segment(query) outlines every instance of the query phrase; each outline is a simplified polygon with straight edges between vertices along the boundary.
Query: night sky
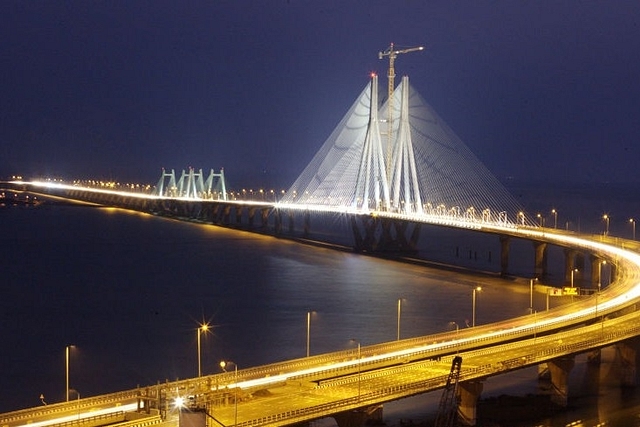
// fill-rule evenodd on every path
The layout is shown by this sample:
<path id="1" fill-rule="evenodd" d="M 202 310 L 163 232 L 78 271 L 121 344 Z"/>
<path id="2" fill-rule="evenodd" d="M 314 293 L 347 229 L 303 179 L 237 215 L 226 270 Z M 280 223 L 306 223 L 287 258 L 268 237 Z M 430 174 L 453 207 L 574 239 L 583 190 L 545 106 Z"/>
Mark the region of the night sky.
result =
<path id="1" fill-rule="evenodd" d="M 425 45 L 425 51 L 398 56 L 396 64 L 397 80 L 406 73 L 414 87 L 497 177 L 539 181 L 604 182 L 640 182 L 640 4 L 637 0 L 599 1 L 191 1 L 47 1 L 3 0 L 0 6 L 0 178 L 12 175 L 102 179 L 154 183 L 163 167 L 179 171 L 190 166 L 207 170 L 224 168 L 229 187 L 287 188 L 301 172 L 366 85 L 371 71 L 381 75 L 381 87 L 385 87 L 388 62 L 377 57 L 392 41 L 399 47 Z"/>

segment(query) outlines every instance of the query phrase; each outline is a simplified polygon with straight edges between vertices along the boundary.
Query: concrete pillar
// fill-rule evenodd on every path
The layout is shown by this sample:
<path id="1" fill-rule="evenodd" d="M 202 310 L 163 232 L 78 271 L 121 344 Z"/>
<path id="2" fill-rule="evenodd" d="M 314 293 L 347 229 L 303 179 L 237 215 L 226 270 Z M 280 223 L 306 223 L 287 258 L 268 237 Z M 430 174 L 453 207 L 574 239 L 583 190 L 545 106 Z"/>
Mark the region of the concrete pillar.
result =
<path id="1" fill-rule="evenodd" d="M 636 387 L 636 374 L 637 368 L 636 363 L 638 344 L 638 338 L 623 341 L 616 344 L 616 355 L 620 369 L 620 382 L 622 387 Z"/>
<path id="2" fill-rule="evenodd" d="M 601 349 L 596 349 L 588 352 L 586 356 L 587 357 L 586 366 L 580 388 L 583 393 L 597 395 L 600 389 L 600 379 Z"/>
<path id="3" fill-rule="evenodd" d="M 548 362 L 549 371 L 551 376 L 552 391 L 551 400 L 554 403 L 562 407 L 566 407 L 568 403 L 568 376 L 575 364 L 575 357 L 571 355 L 558 358 Z"/>
<path id="4" fill-rule="evenodd" d="M 256 207 L 248 207 L 248 224 L 250 229 L 252 229 L 254 224 L 255 216 L 257 210 Z"/>
<path id="5" fill-rule="evenodd" d="M 535 273 L 535 277 L 542 279 L 546 278 L 547 274 L 547 243 L 534 241 L 535 257 L 534 263 L 535 267 L 534 269 Z"/>
<path id="6" fill-rule="evenodd" d="M 242 222 L 242 211 L 243 207 L 241 206 L 236 206 L 235 210 L 236 216 L 236 224 L 241 224 Z"/>
<path id="7" fill-rule="evenodd" d="M 336 421 L 339 427 L 360 427 L 366 424 L 381 424 L 383 416 L 383 409 L 382 405 L 375 405 L 370 407 L 360 408 L 355 410 L 343 412 L 334 415 L 333 417 Z"/>
<path id="8" fill-rule="evenodd" d="M 310 217 L 310 213 L 308 210 L 304 212 L 304 230 L 303 235 L 306 237 L 308 237 L 310 233 L 311 228 Z"/>
<path id="9" fill-rule="evenodd" d="M 500 236 L 500 242 L 501 246 L 500 259 L 501 264 L 500 265 L 501 269 L 500 272 L 503 277 L 508 275 L 509 256 L 510 248 L 510 236 Z"/>
<path id="10" fill-rule="evenodd" d="M 477 403 L 483 388 L 483 382 L 476 380 L 472 380 L 459 383 L 458 388 L 459 399 L 458 416 L 459 423 L 466 426 L 475 426 L 477 421 Z"/>
<path id="11" fill-rule="evenodd" d="M 295 221 L 294 212 L 293 210 L 289 210 L 288 212 L 289 226 L 289 234 L 293 235 L 294 234 L 295 226 Z"/>
<path id="12" fill-rule="evenodd" d="M 281 210 L 277 209 L 274 212 L 274 230 L 276 235 L 277 235 L 281 234 L 282 228 L 282 214 Z"/>

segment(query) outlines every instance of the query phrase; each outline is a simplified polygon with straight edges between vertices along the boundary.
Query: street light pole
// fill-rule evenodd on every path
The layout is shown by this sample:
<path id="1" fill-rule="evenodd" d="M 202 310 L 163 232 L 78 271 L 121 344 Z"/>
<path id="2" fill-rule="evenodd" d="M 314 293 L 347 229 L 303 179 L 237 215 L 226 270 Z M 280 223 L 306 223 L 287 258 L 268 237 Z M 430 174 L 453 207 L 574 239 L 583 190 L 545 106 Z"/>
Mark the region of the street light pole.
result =
<path id="1" fill-rule="evenodd" d="M 554 229 L 557 228 L 557 215 L 558 213 L 556 209 L 552 209 L 552 211 L 551 211 L 554 216 Z"/>
<path id="2" fill-rule="evenodd" d="M 602 277 L 601 279 L 602 273 L 602 265 L 607 263 L 606 260 L 603 260 L 598 263 L 598 292 L 600 292 L 602 285 Z"/>
<path id="3" fill-rule="evenodd" d="M 602 218 L 605 220 L 605 231 L 604 235 L 607 236 L 608 236 L 609 232 L 609 227 L 610 217 L 606 214 L 604 214 Z"/>
<path id="4" fill-rule="evenodd" d="M 66 346 L 65 351 L 65 358 L 66 362 L 65 366 L 66 368 L 65 372 L 66 372 L 65 376 L 66 380 L 66 402 L 70 401 L 69 400 L 69 346 Z"/>
<path id="5" fill-rule="evenodd" d="M 579 271 L 578 270 L 577 268 L 571 270 L 571 278 L 570 285 L 572 289 L 574 286 L 574 273 Z"/>
<path id="6" fill-rule="evenodd" d="M 631 223 L 632 227 L 632 239 L 635 240 L 636 238 L 636 231 L 635 220 L 632 218 L 630 218 L 629 221 Z"/>
<path id="7" fill-rule="evenodd" d="M 308 310 L 307 315 L 307 322 L 306 351 L 306 356 L 309 357 L 310 353 L 310 330 L 311 316 L 312 312 Z"/>
<path id="8" fill-rule="evenodd" d="M 208 330 L 209 326 L 208 324 L 203 324 L 198 327 L 197 332 L 197 348 L 198 356 L 197 354 L 198 366 L 198 377 L 201 377 L 201 334 L 202 332 L 206 332 Z"/>
<path id="9" fill-rule="evenodd" d="M 66 400 L 68 403 L 69 399 L 69 371 L 70 353 L 70 349 L 75 346 L 71 345 L 67 345 L 65 348 L 65 366 L 66 388 L 65 392 L 66 396 Z"/>
<path id="10" fill-rule="evenodd" d="M 472 296 L 472 326 L 475 327 L 476 313 L 476 293 L 481 291 L 483 289 L 479 286 L 478 286 L 473 289 Z"/>
<path id="11" fill-rule="evenodd" d="M 531 278 L 530 281 L 530 305 L 529 310 L 530 308 L 530 313 L 533 312 L 533 285 L 535 280 L 536 282 L 537 278 Z"/>

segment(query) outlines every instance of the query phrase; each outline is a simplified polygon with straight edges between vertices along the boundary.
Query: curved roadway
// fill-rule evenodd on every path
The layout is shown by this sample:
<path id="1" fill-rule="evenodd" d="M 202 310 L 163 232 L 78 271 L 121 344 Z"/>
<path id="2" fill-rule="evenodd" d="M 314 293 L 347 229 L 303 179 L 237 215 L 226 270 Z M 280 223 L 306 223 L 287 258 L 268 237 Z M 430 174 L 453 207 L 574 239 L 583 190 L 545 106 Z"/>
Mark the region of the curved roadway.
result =
<path id="1" fill-rule="evenodd" d="M 172 404 L 178 396 L 190 396 L 195 405 L 206 407 L 220 424 L 280 426 L 317 418 L 352 409 L 368 407 L 392 400 L 441 388 L 445 385 L 453 355 L 460 354 L 463 358 L 461 379 L 481 378 L 532 365 L 564 355 L 582 352 L 640 335 L 639 318 L 634 306 L 640 299 L 640 254 L 624 247 L 634 243 L 602 236 L 582 236 L 554 230 L 521 226 L 510 223 L 471 222 L 449 218 L 376 213 L 381 216 L 523 238 L 574 248 L 591 253 L 616 265 L 618 269 L 617 280 L 600 293 L 548 311 L 473 328 L 363 347 L 359 351 L 349 350 L 204 377 L 149 387 L 163 397 L 171 415 Z M 69 403 L 18 411 L 0 416 L 0 425 L 10 427 L 28 424 L 43 426 L 61 422 L 52 412 L 54 406 L 72 408 Z M 112 406 L 114 411 L 135 403 L 137 390 L 120 393 L 121 398 Z M 91 398 L 92 406 L 104 406 L 104 400 L 115 395 Z M 38 188 L 46 188 L 46 184 L 19 182 Z"/>

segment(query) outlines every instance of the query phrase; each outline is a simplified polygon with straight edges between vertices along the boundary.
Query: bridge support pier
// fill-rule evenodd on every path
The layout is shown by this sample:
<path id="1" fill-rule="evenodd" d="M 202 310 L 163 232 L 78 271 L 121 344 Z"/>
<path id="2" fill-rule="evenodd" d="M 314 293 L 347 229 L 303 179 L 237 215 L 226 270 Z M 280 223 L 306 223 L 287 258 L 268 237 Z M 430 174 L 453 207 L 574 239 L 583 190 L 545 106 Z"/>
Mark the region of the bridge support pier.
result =
<path id="1" fill-rule="evenodd" d="M 558 358 L 548 362 L 548 366 L 551 379 L 552 389 L 551 401 L 556 404 L 562 407 L 566 407 L 568 403 L 568 377 L 575 364 L 575 356 L 563 356 L 565 357 Z"/>
<path id="2" fill-rule="evenodd" d="M 548 273 L 547 268 L 547 243 L 543 242 L 539 242 L 535 241 L 534 243 L 535 257 L 534 263 L 535 267 L 535 277 L 542 279 L 546 278 Z"/>
<path id="3" fill-rule="evenodd" d="M 467 426 L 475 426 L 477 421 L 477 403 L 483 389 L 483 382 L 476 380 L 460 382 L 458 388 L 459 398 L 458 415 L 458 419 L 461 424 Z"/>
<path id="4" fill-rule="evenodd" d="M 618 359 L 620 370 L 620 383 L 622 387 L 634 387 L 637 385 L 636 378 L 637 364 L 636 364 L 639 342 L 638 338 L 635 338 L 623 341 L 616 344 L 616 358 Z"/>
<path id="5" fill-rule="evenodd" d="M 510 247 L 510 236 L 500 236 L 500 243 L 501 247 L 500 258 L 500 264 L 501 262 L 500 271 L 502 277 L 508 276 L 509 257 Z"/>
<path id="6" fill-rule="evenodd" d="M 585 263 L 584 254 L 572 249 L 565 249 L 565 282 L 570 284 L 571 280 L 571 272 L 575 270 L 580 271 L 581 276 L 579 277 L 584 277 Z M 578 280 L 576 275 L 574 275 L 574 286 L 578 288 L 577 284 Z"/>
<path id="7" fill-rule="evenodd" d="M 360 427 L 372 421 L 379 423 L 382 423 L 383 409 L 382 405 L 375 405 L 370 407 L 360 408 L 355 410 L 343 412 L 334 415 L 333 417 L 336 421 L 339 427 Z"/>

